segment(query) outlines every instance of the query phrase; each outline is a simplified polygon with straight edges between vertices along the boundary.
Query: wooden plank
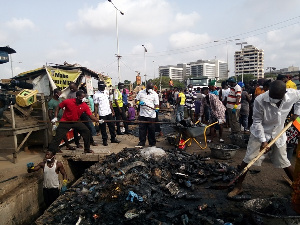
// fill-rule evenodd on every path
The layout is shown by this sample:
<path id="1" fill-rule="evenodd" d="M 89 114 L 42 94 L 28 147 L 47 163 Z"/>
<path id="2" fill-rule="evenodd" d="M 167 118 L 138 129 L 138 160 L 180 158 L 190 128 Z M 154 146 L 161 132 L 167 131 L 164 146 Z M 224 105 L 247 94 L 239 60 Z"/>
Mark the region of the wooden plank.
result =
<path id="1" fill-rule="evenodd" d="M 18 152 L 23 145 L 27 140 L 30 135 L 31 135 L 32 131 L 30 131 L 30 133 L 29 131 L 23 140 L 18 147 L 16 151 L 17 151 L 17 154 Z"/>
<path id="2" fill-rule="evenodd" d="M 17 135 L 13 135 L 13 142 L 14 146 L 13 159 L 13 163 L 17 163 Z"/>
<path id="3" fill-rule="evenodd" d="M 15 129 L 15 124 L 14 111 L 13 106 L 12 104 L 10 109 L 11 115 L 12 120 L 11 118 L 12 124 L 12 128 Z"/>

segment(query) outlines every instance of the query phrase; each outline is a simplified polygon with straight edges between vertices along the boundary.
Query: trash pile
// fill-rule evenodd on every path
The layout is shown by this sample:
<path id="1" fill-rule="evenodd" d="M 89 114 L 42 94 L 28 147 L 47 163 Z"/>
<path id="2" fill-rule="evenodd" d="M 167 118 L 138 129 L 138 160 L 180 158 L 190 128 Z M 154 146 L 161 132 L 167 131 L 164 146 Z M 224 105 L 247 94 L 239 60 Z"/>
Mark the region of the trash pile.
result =
<path id="1" fill-rule="evenodd" d="M 198 155 L 176 150 L 165 151 L 155 146 L 139 150 L 126 148 L 117 154 L 112 154 L 106 157 L 103 162 L 95 164 L 85 171 L 82 178 L 75 183 L 67 192 L 51 205 L 47 212 L 48 216 L 42 216 L 41 224 L 132 224 L 204 224 L 247 224 L 242 214 L 240 205 L 236 205 L 238 209 L 235 213 L 225 198 L 227 192 L 206 189 L 211 185 L 217 182 L 225 185 L 238 174 L 235 168 L 226 163 L 209 160 Z M 218 192 L 223 194 L 223 200 L 218 196 Z"/>

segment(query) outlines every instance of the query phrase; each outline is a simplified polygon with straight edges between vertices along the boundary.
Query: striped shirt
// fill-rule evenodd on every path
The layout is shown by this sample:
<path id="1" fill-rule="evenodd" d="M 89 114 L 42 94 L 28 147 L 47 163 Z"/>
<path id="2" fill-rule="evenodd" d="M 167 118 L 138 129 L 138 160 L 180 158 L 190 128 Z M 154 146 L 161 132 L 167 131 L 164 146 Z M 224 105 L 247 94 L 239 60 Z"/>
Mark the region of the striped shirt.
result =
<path id="1" fill-rule="evenodd" d="M 188 90 L 185 94 L 186 98 L 185 105 L 187 108 L 191 108 L 193 109 L 195 108 L 194 103 L 194 101 L 197 97 L 197 95 L 195 91 L 189 92 Z"/>
<path id="2" fill-rule="evenodd" d="M 227 103 L 226 107 L 230 109 L 233 109 L 235 104 L 236 104 L 236 100 L 239 95 L 241 98 L 241 91 L 242 91 L 240 86 L 237 83 L 235 87 L 231 87 L 230 90 L 230 91 L 227 98 Z M 237 105 L 237 109 L 240 109 L 241 107 L 241 99 L 240 97 L 239 102 Z"/>

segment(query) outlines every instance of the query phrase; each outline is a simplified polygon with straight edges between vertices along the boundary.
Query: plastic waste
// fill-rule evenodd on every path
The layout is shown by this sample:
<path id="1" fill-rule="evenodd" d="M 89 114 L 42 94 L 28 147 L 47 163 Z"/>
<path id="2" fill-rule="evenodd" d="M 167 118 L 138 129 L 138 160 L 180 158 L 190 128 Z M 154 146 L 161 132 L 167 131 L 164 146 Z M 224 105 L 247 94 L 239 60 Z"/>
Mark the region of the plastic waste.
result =
<path id="1" fill-rule="evenodd" d="M 132 203 L 135 198 L 139 201 L 142 202 L 143 200 L 143 198 L 142 197 L 137 195 L 137 194 L 132 191 L 129 191 L 128 195 L 126 199 L 128 201 L 129 199 Z"/>

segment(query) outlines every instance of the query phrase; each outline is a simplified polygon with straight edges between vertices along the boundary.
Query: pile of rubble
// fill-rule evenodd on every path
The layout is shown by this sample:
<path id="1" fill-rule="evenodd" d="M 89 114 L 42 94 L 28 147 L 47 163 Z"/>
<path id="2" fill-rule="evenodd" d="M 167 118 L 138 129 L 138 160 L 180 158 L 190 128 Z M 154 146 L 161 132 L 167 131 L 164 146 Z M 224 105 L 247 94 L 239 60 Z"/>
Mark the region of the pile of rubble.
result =
<path id="1" fill-rule="evenodd" d="M 140 150 L 126 148 L 119 153 L 107 156 L 103 162 L 94 165 L 85 171 L 82 178 L 77 182 L 47 210 L 49 217 L 42 217 L 42 224 L 147 224 L 223 224 L 230 222 L 235 225 L 240 224 L 247 224 L 240 209 L 236 212 L 232 212 L 225 198 L 221 199 L 212 193 L 221 191 L 206 189 L 215 182 L 227 184 L 237 173 L 235 168 L 224 162 L 211 162 L 199 155 L 186 153 L 182 151 L 174 150 L 168 152 L 158 148 L 153 147 Z"/>

